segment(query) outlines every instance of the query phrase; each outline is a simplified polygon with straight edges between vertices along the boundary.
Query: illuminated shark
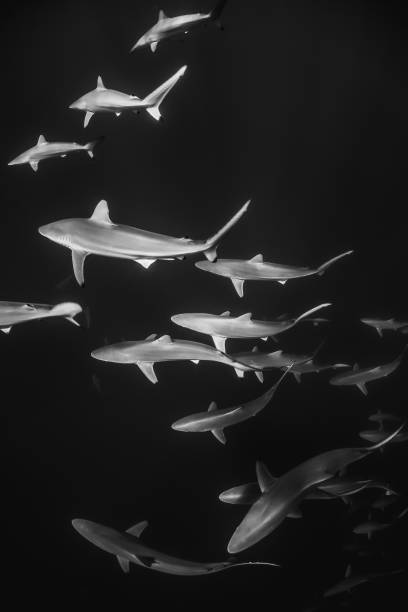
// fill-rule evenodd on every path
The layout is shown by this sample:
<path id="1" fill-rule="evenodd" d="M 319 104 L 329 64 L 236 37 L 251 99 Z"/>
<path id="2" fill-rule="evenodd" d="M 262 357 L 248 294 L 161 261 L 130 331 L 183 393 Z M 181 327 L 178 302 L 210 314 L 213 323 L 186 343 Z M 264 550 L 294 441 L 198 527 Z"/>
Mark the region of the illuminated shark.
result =
<path id="1" fill-rule="evenodd" d="M 160 105 L 170 91 L 184 74 L 188 66 L 183 66 L 171 77 L 151 93 L 142 99 L 135 95 L 130 95 L 116 90 L 108 89 L 104 86 L 101 76 L 98 77 L 96 89 L 83 95 L 69 106 L 70 109 L 85 111 L 84 128 L 88 125 L 90 120 L 94 114 L 99 112 L 112 113 L 119 117 L 122 112 L 130 112 L 137 113 L 141 110 L 145 110 L 156 120 L 161 119 Z"/>
<path id="2" fill-rule="evenodd" d="M 195 266 L 200 269 L 221 276 L 230 278 L 239 296 L 243 298 L 243 291 L 244 281 L 276 281 L 283 285 L 289 280 L 316 275 L 322 275 L 332 264 L 346 256 L 352 254 L 352 249 L 335 257 L 326 262 L 317 268 L 295 267 L 266 262 L 263 260 L 263 256 L 259 254 L 249 260 L 225 259 L 219 259 L 213 263 L 209 263 L 205 261 L 196 262 Z"/>
<path id="3" fill-rule="evenodd" d="M 150 46 L 152 52 L 155 52 L 160 41 L 182 34 L 186 34 L 191 30 L 204 25 L 210 22 L 218 22 L 227 0 L 220 0 L 212 11 L 208 13 L 199 13 L 183 15 L 175 17 L 167 17 L 162 9 L 159 12 L 158 22 L 144 34 L 131 48 L 131 53 L 137 48 L 146 46 Z"/>
<path id="4" fill-rule="evenodd" d="M 376 329 L 380 337 L 383 337 L 383 331 L 388 330 L 394 331 L 398 331 L 404 329 L 408 329 L 408 321 L 399 321 L 394 318 L 387 319 L 373 318 L 361 318 L 360 321 L 365 324 Z"/>
<path id="5" fill-rule="evenodd" d="M 80 285 L 84 285 L 84 262 L 87 255 L 92 254 L 114 258 L 127 259 L 133 260 L 147 268 L 158 259 L 175 259 L 202 252 L 210 259 L 215 259 L 217 246 L 222 237 L 234 226 L 246 211 L 249 205 L 249 201 L 232 217 L 228 223 L 209 239 L 199 241 L 186 238 L 176 238 L 114 223 L 110 220 L 107 202 L 103 199 L 96 207 L 90 219 L 79 218 L 69 219 L 54 222 L 39 228 L 39 233 L 51 240 L 72 250 L 72 259 L 75 278 Z"/>
<path id="6" fill-rule="evenodd" d="M 387 572 L 377 572 L 363 573 L 352 575 L 351 566 L 349 565 L 346 570 L 344 578 L 324 592 L 324 597 L 329 597 L 341 594 L 346 592 L 349 593 L 353 589 L 365 583 L 367 583 L 379 578 L 386 577 L 403 572 L 405 570 L 401 569 Z"/>
<path id="7" fill-rule="evenodd" d="M 68 302 L 61 303 L 54 306 L 46 304 L 11 302 L 0 301 L 0 330 L 8 334 L 14 325 L 40 319 L 56 317 L 61 317 L 66 319 L 79 327 L 79 323 L 73 318 L 83 311 L 79 304 Z"/>
<path id="8" fill-rule="evenodd" d="M 65 157 L 70 153 L 77 151 L 86 151 L 91 158 L 93 157 L 93 150 L 95 146 L 101 139 L 98 139 L 82 145 L 75 142 L 48 142 L 43 135 L 40 135 L 38 139 L 37 144 L 18 156 L 7 164 L 10 166 L 15 165 L 19 165 L 28 163 L 34 171 L 37 171 L 39 163 L 41 160 L 57 157 Z"/>

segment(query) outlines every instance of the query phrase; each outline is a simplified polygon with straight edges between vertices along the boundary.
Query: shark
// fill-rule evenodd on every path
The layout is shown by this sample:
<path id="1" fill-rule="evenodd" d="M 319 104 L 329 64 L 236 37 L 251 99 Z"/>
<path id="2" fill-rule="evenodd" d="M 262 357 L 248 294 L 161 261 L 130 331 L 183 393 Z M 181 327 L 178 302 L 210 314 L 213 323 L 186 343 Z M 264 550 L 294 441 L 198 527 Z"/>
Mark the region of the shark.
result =
<path id="1" fill-rule="evenodd" d="M 100 75 L 97 79 L 97 85 L 95 89 L 85 94 L 71 104 L 68 108 L 85 112 L 84 127 L 88 126 L 89 122 L 95 113 L 111 113 L 119 116 L 124 112 L 130 112 L 138 114 L 141 110 L 145 110 L 158 122 L 161 118 L 160 105 L 171 90 L 186 72 L 187 66 L 182 66 L 176 73 L 148 95 L 141 99 L 137 96 L 128 94 L 115 90 L 106 88 Z"/>
<path id="2" fill-rule="evenodd" d="M 178 325 L 198 332 L 210 335 L 217 349 L 225 353 L 225 347 L 226 339 L 230 338 L 241 339 L 254 339 L 261 338 L 266 341 L 268 337 L 275 337 L 279 334 L 295 326 L 303 319 L 315 312 L 331 305 L 330 303 L 323 303 L 307 311 L 296 318 L 283 318 L 273 321 L 252 320 L 252 313 L 247 313 L 237 317 L 232 317 L 230 311 L 226 311 L 219 315 L 215 315 L 204 313 L 189 313 L 173 315 L 170 320 Z"/>
<path id="3" fill-rule="evenodd" d="M 369 442 L 373 443 L 377 443 L 381 441 L 386 438 L 390 434 L 382 429 L 377 430 L 364 430 L 359 433 L 359 437 Z M 404 432 L 400 432 L 393 440 L 393 443 L 402 443 L 408 441 L 408 431 Z"/>
<path id="4" fill-rule="evenodd" d="M 370 540 L 374 532 L 381 531 L 388 528 L 392 526 L 391 523 L 386 523 L 370 520 L 361 523 L 357 525 L 353 528 L 353 533 L 357 535 L 366 535 Z"/>
<path id="5" fill-rule="evenodd" d="M 291 372 L 298 362 L 311 358 L 307 355 L 293 355 L 289 357 L 280 350 L 268 353 L 261 352 L 256 345 L 251 351 L 247 351 L 235 353 L 230 353 L 231 358 L 238 360 L 238 361 L 247 365 L 254 369 L 254 373 L 260 382 L 262 383 L 264 379 L 263 371 L 265 370 L 286 368 L 292 366 L 290 369 Z M 243 371 L 241 375 L 245 375 Z"/>
<path id="6" fill-rule="evenodd" d="M 330 379 L 330 384 L 337 386 L 351 386 L 355 385 L 366 396 L 368 392 L 366 385 L 369 382 L 386 377 L 393 373 L 399 366 L 401 362 L 408 345 L 407 345 L 399 356 L 394 360 L 386 364 L 367 368 L 359 368 L 358 364 L 355 364 L 351 370 L 337 374 Z"/>
<path id="7" fill-rule="evenodd" d="M 367 447 L 353 447 L 330 450 L 315 456 L 299 464 L 277 479 L 272 486 L 266 489 L 250 508 L 247 514 L 235 530 L 228 544 L 227 551 L 232 554 L 238 553 L 252 546 L 273 532 L 285 519 L 288 513 L 304 499 L 311 489 L 335 477 L 349 465 L 363 459 L 375 451 L 385 446 L 401 431 L 404 424 L 380 443 Z"/>
<path id="8" fill-rule="evenodd" d="M 317 275 L 322 276 L 330 266 L 339 260 L 353 253 L 350 249 L 333 258 L 316 268 L 297 267 L 265 262 L 261 253 L 248 260 L 230 259 L 219 259 L 215 262 L 211 263 L 204 261 L 195 262 L 195 266 L 200 269 L 216 275 L 222 276 L 230 279 L 239 297 L 243 297 L 244 293 L 244 281 L 275 281 L 283 285 L 289 280 L 313 276 Z"/>
<path id="9" fill-rule="evenodd" d="M 38 139 L 37 144 L 21 154 L 8 163 L 9 166 L 25 164 L 29 164 L 35 173 L 38 170 L 39 162 L 45 159 L 60 157 L 64 158 L 70 153 L 78 151 L 84 151 L 88 153 L 89 157 L 94 158 L 93 149 L 102 139 L 100 138 L 82 145 L 75 142 L 48 142 L 44 136 L 45 135 L 40 135 Z"/>
<path id="10" fill-rule="evenodd" d="M 190 361 L 197 364 L 201 361 L 212 361 L 231 366 L 237 371 L 251 369 L 251 368 L 234 360 L 226 354 L 205 344 L 191 341 L 172 339 L 168 334 L 158 337 L 155 333 L 140 341 L 126 341 L 98 348 L 92 351 L 91 356 L 97 360 L 114 363 L 129 364 L 137 365 L 146 377 L 153 383 L 159 382 L 154 370 L 154 364 L 158 362 L 173 361 Z"/>
<path id="11" fill-rule="evenodd" d="M 175 557 L 147 546 L 140 541 L 140 536 L 148 525 L 147 521 L 140 522 L 123 532 L 118 531 L 110 527 L 86 519 L 73 519 L 72 524 L 73 528 L 83 537 L 97 547 L 115 556 L 121 568 L 125 573 L 129 573 L 131 563 L 149 569 L 168 574 L 183 576 L 193 576 L 206 575 L 222 571 L 233 567 L 242 566 L 260 565 L 278 567 L 278 565 L 270 562 L 241 562 L 231 558 L 221 562 L 201 562 L 191 561 Z"/>
<path id="12" fill-rule="evenodd" d="M 0 330 L 5 333 L 9 333 L 13 326 L 19 324 L 41 319 L 61 317 L 66 319 L 79 327 L 79 323 L 73 318 L 77 315 L 82 312 L 82 308 L 79 304 L 70 302 L 65 302 L 54 305 L 44 304 L 0 301 Z"/>
<path id="13" fill-rule="evenodd" d="M 132 47 L 130 53 L 139 48 L 150 46 L 151 52 L 155 52 L 159 43 L 164 40 L 173 37 L 189 33 L 192 30 L 212 22 L 219 23 L 219 19 L 224 8 L 227 0 L 220 0 L 213 9 L 213 10 L 207 13 L 198 13 L 182 15 L 174 17 L 168 17 L 163 10 L 159 10 L 158 21 L 148 30 L 144 33 Z"/>
<path id="14" fill-rule="evenodd" d="M 349 565 L 346 570 L 344 578 L 328 589 L 323 594 L 324 597 L 329 597 L 345 593 L 348 593 L 353 589 L 365 583 L 367 583 L 379 578 L 386 577 L 400 573 L 404 571 L 403 569 L 399 569 L 387 572 L 379 572 L 361 573 L 353 575 L 352 574 L 351 566 Z"/>
<path id="15" fill-rule="evenodd" d="M 288 372 L 289 368 L 272 387 L 261 396 L 249 401 L 230 408 L 219 409 L 214 401 L 211 402 L 207 412 L 196 413 L 178 420 L 171 425 L 172 429 L 177 431 L 188 432 L 211 432 L 217 440 L 223 444 L 227 443 L 224 431 L 225 428 L 245 421 L 255 416 L 265 408 L 270 403 L 280 384 Z"/>
<path id="16" fill-rule="evenodd" d="M 394 318 L 385 319 L 377 318 L 361 318 L 360 321 L 367 326 L 372 327 L 376 330 L 380 337 L 383 337 L 383 332 L 387 330 L 393 331 L 397 331 L 404 330 L 408 329 L 408 321 L 399 321 Z"/>
<path id="17" fill-rule="evenodd" d="M 185 237 L 179 238 L 164 235 L 128 226 L 113 223 L 110 218 L 108 205 L 106 201 L 101 199 L 90 218 L 75 218 L 56 221 L 40 227 L 38 231 L 43 236 L 71 250 L 74 275 L 79 285 L 84 286 L 84 263 L 87 256 L 91 254 L 114 258 L 133 260 L 147 269 L 158 259 L 163 260 L 183 259 L 188 255 L 203 253 L 210 259 L 215 259 L 218 244 L 225 234 L 234 226 L 247 210 L 250 201 L 246 202 L 234 216 L 216 233 L 206 240 L 193 240 Z"/>

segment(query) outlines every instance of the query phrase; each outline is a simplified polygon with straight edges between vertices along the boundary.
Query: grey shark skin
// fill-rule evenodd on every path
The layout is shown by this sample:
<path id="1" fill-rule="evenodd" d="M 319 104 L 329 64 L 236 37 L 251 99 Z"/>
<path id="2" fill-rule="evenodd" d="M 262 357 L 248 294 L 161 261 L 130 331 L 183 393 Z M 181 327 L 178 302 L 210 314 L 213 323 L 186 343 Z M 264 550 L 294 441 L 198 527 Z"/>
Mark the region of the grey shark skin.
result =
<path id="1" fill-rule="evenodd" d="M 97 85 L 95 89 L 83 95 L 69 106 L 70 109 L 83 111 L 85 112 L 84 127 L 88 125 L 90 120 L 95 113 L 111 113 L 119 116 L 124 112 L 132 112 L 137 114 L 141 110 L 145 110 L 157 121 L 161 119 L 160 105 L 168 94 L 185 72 L 188 66 L 183 66 L 170 78 L 148 95 L 141 99 L 137 96 L 106 88 L 100 75 L 97 80 Z"/>
<path id="2" fill-rule="evenodd" d="M 55 317 L 61 317 L 66 319 L 79 327 L 79 323 L 73 318 L 77 315 L 82 312 L 82 307 L 78 304 L 69 302 L 65 302 L 55 305 L 31 303 L 11 302 L 0 301 L 0 330 L 5 333 L 9 333 L 11 329 L 14 325 L 36 320 Z"/>
<path id="3" fill-rule="evenodd" d="M 101 347 L 92 351 L 91 355 L 96 359 L 107 362 L 137 365 L 148 379 L 154 383 L 158 382 L 153 366 L 156 362 L 188 360 L 197 363 L 201 361 L 212 361 L 228 365 L 239 371 L 251 368 L 232 359 L 227 355 L 207 345 L 191 341 L 173 339 L 167 335 L 157 338 L 154 333 L 143 341 L 129 341 Z"/>
<path id="4" fill-rule="evenodd" d="M 48 142 L 43 135 L 40 135 L 37 144 L 18 156 L 7 164 L 10 166 L 15 165 L 27 164 L 28 163 L 34 171 L 37 171 L 39 162 L 45 159 L 60 157 L 65 157 L 70 153 L 77 151 L 86 151 L 91 158 L 93 157 L 93 149 L 100 140 L 98 139 L 82 145 L 75 142 Z"/>
<path id="5" fill-rule="evenodd" d="M 234 554 L 242 551 L 252 546 L 267 536 L 281 524 L 293 507 L 297 504 L 309 493 L 310 489 L 334 477 L 347 466 L 363 458 L 388 443 L 402 429 L 403 425 L 390 436 L 378 444 L 366 448 L 358 447 L 344 448 L 331 450 L 318 455 L 300 464 L 276 480 L 272 487 L 264 492 L 261 496 L 251 507 L 246 515 L 233 534 L 228 545 L 228 552 Z"/>
<path id="6" fill-rule="evenodd" d="M 226 3 L 226 0 L 220 0 L 213 10 L 208 13 L 199 13 L 183 15 L 175 17 L 167 17 L 162 9 L 160 10 L 157 23 L 144 34 L 131 48 L 131 52 L 138 48 L 150 46 L 152 52 L 155 52 L 160 41 L 183 34 L 186 34 L 192 30 L 204 25 L 212 21 L 218 21 L 222 11 Z"/>
<path id="7" fill-rule="evenodd" d="M 372 581 L 378 578 L 385 577 L 400 573 L 405 570 L 400 569 L 388 572 L 384 572 L 357 574 L 352 577 L 350 565 L 346 570 L 345 577 L 333 586 L 326 590 L 323 595 L 325 597 L 329 597 L 341 594 L 347 592 L 349 592 L 356 587 L 368 582 Z"/>
<path id="8" fill-rule="evenodd" d="M 107 202 L 103 199 L 96 207 L 90 219 L 79 218 L 67 219 L 50 223 L 39 228 L 39 233 L 50 240 L 68 248 L 72 251 L 73 268 L 76 279 L 79 285 L 84 285 L 84 261 L 88 255 L 93 254 L 107 257 L 132 260 L 147 268 L 158 259 L 171 260 L 202 252 L 210 259 L 214 259 L 219 241 L 238 221 L 246 211 L 251 201 L 249 201 L 215 234 L 206 240 L 193 240 L 185 238 L 176 238 L 128 226 L 116 224 L 111 221 Z"/>
<path id="9" fill-rule="evenodd" d="M 265 393 L 261 396 L 255 399 L 231 408 L 218 409 L 215 402 L 211 402 L 207 412 L 196 413 L 181 419 L 172 424 L 172 429 L 177 431 L 188 432 L 211 432 L 217 440 L 224 444 L 226 443 L 224 428 L 243 422 L 255 416 L 267 406 L 272 399 L 281 382 L 288 372 L 288 369 L 273 386 Z"/>
<path id="10" fill-rule="evenodd" d="M 130 570 L 130 563 L 167 574 L 186 576 L 193 576 L 206 575 L 228 569 L 232 567 L 248 565 L 265 565 L 279 567 L 275 564 L 266 562 L 238 562 L 232 558 L 223 562 L 203 563 L 185 560 L 160 552 L 141 543 L 139 537 L 148 524 L 146 520 L 137 524 L 125 532 L 120 532 L 109 527 L 90 521 L 82 519 L 75 519 L 71 522 L 75 530 L 83 537 L 102 550 L 116 556 L 122 570 L 127 574 Z"/>
<path id="11" fill-rule="evenodd" d="M 360 321 L 364 324 L 374 328 L 376 330 L 380 337 L 383 337 L 383 332 L 387 330 L 394 331 L 398 331 L 403 329 L 408 328 L 408 321 L 399 321 L 394 318 L 387 319 L 375 318 L 361 318 Z"/>
<path id="12" fill-rule="evenodd" d="M 329 303 L 324 303 L 309 310 L 296 318 L 281 319 L 274 321 L 269 321 L 253 320 L 251 312 L 237 317 L 231 317 L 230 312 L 226 311 L 220 315 L 215 315 L 204 313 L 189 313 L 173 315 L 170 319 L 176 324 L 189 329 L 212 336 L 215 346 L 221 351 L 225 352 L 225 342 L 227 338 L 246 339 L 252 339 L 274 337 L 283 332 L 288 330 L 312 313 L 332 305 Z"/>
<path id="13" fill-rule="evenodd" d="M 245 281 L 275 281 L 284 284 L 289 280 L 317 275 L 322 275 L 332 264 L 346 256 L 352 254 L 352 249 L 339 255 L 326 262 L 317 268 L 295 267 L 266 262 L 263 261 L 263 256 L 259 254 L 249 260 L 223 259 L 218 259 L 216 262 L 209 264 L 205 261 L 196 262 L 195 266 L 200 269 L 221 276 L 230 278 L 239 296 L 243 298 L 243 286 Z"/>
<path id="14" fill-rule="evenodd" d="M 366 396 L 368 392 L 366 386 L 368 382 L 386 377 L 393 373 L 399 366 L 407 348 L 405 347 L 401 354 L 394 360 L 386 364 L 374 367 L 360 369 L 356 363 L 353 368 L 353 369 L 336 375 L 330 379 L 330 384 L 337 386 L 357 386 L 361 392 Z"/>

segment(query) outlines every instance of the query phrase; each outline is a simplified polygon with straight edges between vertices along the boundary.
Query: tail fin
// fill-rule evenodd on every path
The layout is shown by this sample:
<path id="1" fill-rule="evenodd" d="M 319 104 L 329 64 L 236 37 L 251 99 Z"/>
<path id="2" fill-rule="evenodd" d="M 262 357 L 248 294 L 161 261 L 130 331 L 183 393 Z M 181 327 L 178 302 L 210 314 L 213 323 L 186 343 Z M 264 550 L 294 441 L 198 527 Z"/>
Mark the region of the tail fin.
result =
<path id="1" fill-rule="evenodd" d="M 407 422 L 404 422 L 392 433 L 384 439 L 378 443 L 369 447 L 364 449 L 368 452 L 371 452 L 380 449 L 385 445 L 393 440 L 401 431 L 405 426 Z"/>
<path id="2" fill-rule="evenodd" d="M 221 239 L 239 220 L 247 210 L 251 201 L 252 200 L 248 200 L 232 218 L 215 234 L 211 237 L 205 243 L 207 247 L 204 254 L 207 258 L 211 262 L 215 260 L 217 255 L 216 250 L 218 243 Z"/>
<path id="3" fill-rule="evenodd" d="M 71 302 L 64 302 L 54 306 L 49 312 L 49 316 L 54 317 L 63 317 L 74 324 L 80 326 L 79 324 L 73 317 L 82 312 L 82 308 L 79 304 Z"/>
<path id="4" fill-rule="evenodd" d="M 353 253 L 353 249 L 343 253 L 327 261 L 317 268 L 317 275 L 321 275 L 333 264 L 344 257 Z"/>
<path id="5" fill-rule="evenodd" d="M 217 21 L 221 15 L 227 2 L 227 0 L 219 0 L 213 9 L 210 14 L 211 16 L 211 20 L 213 21 Z"/>
<path id="6" fill-rule="evenodd" d="M 294 324 L 296 324 L 301 320 L 318 311 L 329 306 L 331 306 L 331 303 L 324 303 L 322 304 L 317 306 L 307 311 L 295 319 Z"/>
<path id="7" fill-rule="evenodd" d="M 93 158 L 93 150 L 95 146 L 104 140 L 104 137 L 102 136 L 84 145 L 84 148 L 87 152 L 90 157 Z"/>
<path id="8" fill-rule="evenodd" d="M 178 81 L 184 74 L 187 68 L 186 65 L 181 68 L 171 77 L 147 96 L 144 98 L 143 103 L 147 106 L 146 111 L 156 120 L 160 120 L 161 116 L 160 109 L 159 110 L 160 105 L 170 91 Z"/>

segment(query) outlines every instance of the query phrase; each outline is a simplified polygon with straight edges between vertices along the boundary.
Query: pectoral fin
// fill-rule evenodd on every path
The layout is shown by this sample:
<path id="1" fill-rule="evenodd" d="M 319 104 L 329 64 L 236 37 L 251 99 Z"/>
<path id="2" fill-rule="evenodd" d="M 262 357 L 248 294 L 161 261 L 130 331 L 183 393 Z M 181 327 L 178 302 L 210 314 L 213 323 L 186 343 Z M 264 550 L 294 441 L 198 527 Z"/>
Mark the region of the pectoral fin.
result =
<path id="1" fill-rule="evenodd" d="M 226 442 L 226 439 L 223 429 L 212 429 L 211 432 L 217 440 L 223 444 L 227 443 Z"/>
<path id="2" fill-rule="evenodd" d="M 200 364 L 199 363 L 199 360 L 194 359 L 190 361 L 192 362 L 192 363 L 196 365 Z"/>
<path id="3" fill-rule="evenodd" d="M 117 558 L 119 564 L 124 573 L 129 573 L 130 569 L 130 564 L 129 560 L 125 558 L 118 555 Z"/>
<path id="4" fill-rule="evenodd" d="M 80 286 L 84 286 L 84 262 L 86 257 L 88 253 L 82 251 L 78 251 L 72 250 L 72 261 L 74 274 L 77 281 Z"/>
<path id="5" fill-rule="evenodd" d="M 225 353 L 225 348 L 226 338 L 224 338 L 217 336 L 212 336 L 213 341 L 216 348 L 224 353 Z"/>
<path id="6" fill-rule="evenodd" d="M 5 328 L 1 328 L 1 331 L 4 333 L 9 334 L 10 330 L 11 332 L 11 327 L 7 327 Z"/>
<path id="7" fill-rule="evenodd" d="M 365 383 L 358 383 L 357 386 L 361 392 L 365 395 L 369 394 L 368 393 L 368 391 L 366 387 Z"/>
<path id="8" fill-rule="evenodd" d="M 239 378 L 243 378 L 244 376 L 244 371 L 239 369 L 240 368 L 234 368 L 236 373 L 238 377 Z"/>
<path id="9" fill-rule="evenodd" d="M 236 291 L 239 296 L 239 297 L 243 297 L 243 293 L 244 281 L 240 279 L 232 278 L 231 280 Z"/>
<path id="10" fill-rule="evenodd" d="M 156 375 L 154 371 L 154 362 L 136 362 L 136 364 L 147 378 L 150 382 L 154 383 L 154 384 L 158 382 L 157 376 Z"/>
<path id="11" fill-rule="evenodd" d="M 301 383 L 301 374 L 298 372 L 292 371 L 292 373 L 297 383 Z"/>
<path id="12" fill-rule="evenodd" d="M 32 169 L 36 172 L 38 169 L 38 162 L 36 161 L 31 161 L 29 162 Z"/>
<path id="13" fill-rule="evenodd" d="M 152 52 L 155 52 L 157 48 L 158 44 L 157 40 L 156 42 L 151 43 L 150 46 Z"/>
<path id="14" fill-rule="evenodd" d="M 262 371 L 256 371 L 255 374 L 258 379 L 262 384 L 264 380 L 264 376 Z"/>
<path id="15" fill-rule="evenodd" d="M 136 259 L 135 261 L 146 269 L 147 269 L 157 260 L 155 259 Z"/>
<path id="16" fill-rule="evenodd" d="M 288 281 L 284 280 L 278 280 L 278 284 L 279 283 L 282 285 L 286 285 L 284 284 Z"/>
<path id="17" fill-rule="evenodd" d="M 94 113 L 93 112 L 87 111 L 85 115 L 84 122 L 84 127 L 86 128 L 88 125 Z"/>

